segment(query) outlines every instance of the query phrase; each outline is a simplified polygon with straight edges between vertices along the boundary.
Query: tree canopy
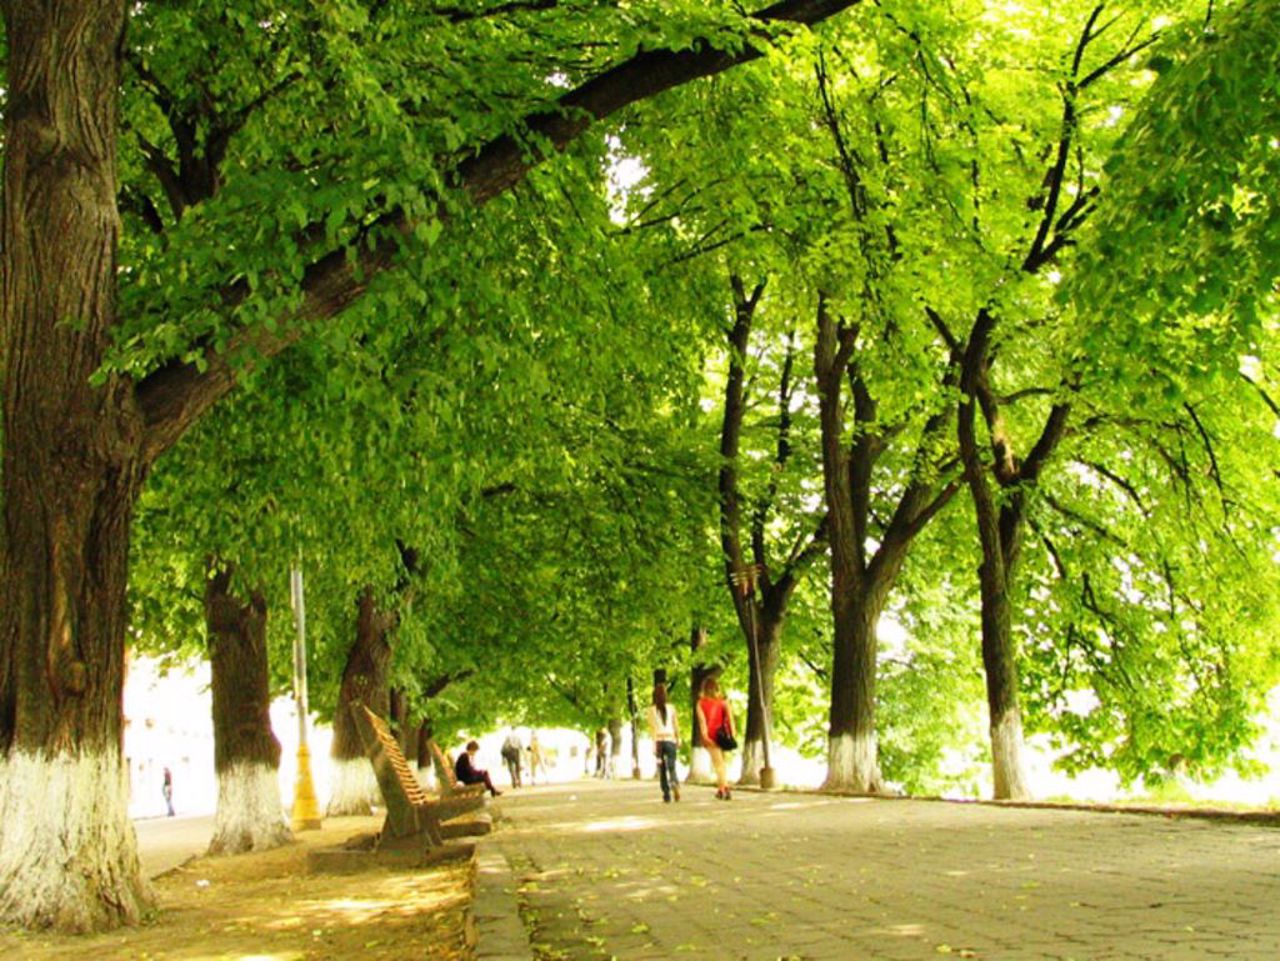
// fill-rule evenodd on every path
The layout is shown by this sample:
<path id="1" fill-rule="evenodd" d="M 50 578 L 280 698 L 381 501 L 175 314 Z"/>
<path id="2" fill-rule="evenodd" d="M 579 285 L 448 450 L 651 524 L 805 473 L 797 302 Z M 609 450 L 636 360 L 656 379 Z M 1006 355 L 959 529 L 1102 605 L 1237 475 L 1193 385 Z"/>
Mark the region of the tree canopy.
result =
<path id="1" fill-rule="evenodd" d="M 627 690 L 656 669 L 722 671 L 729 688 L 755 691 L 750 742 L 771 735 L 829 759 L 831 787 L 930 789 L 975 784 L 971 760 L 990 750 L 996 791 L 1020 791 L 1010 746 L 1025 730 L 1050 736 L 1068 768 L 1108 767 L 1130 782 L 1176 768 L 1207 777 L 1244 759 L 1266 690 L 1277 681 L 1276 316 L 1280 13 L 1272 0 L 1065 2 L 1049 10 L 962 0 L 783 0 L 753 11 L 729 0 L 460 0 L 448 3 L 62 3 L 57 17 L 18 2 L 4 3 L 3 64 L 3 536 L 0 543 L 0 809 L 46 842 L 0 841 L 0 918 L 81 928 L 135 917 L 145 900 L 118 791 L 119 695 L 125 642 L 178 654 L 200 649 L 207 587 L 215 581 L 283 616 L 285 570 L 300 561 L 307 573 L 317 708 L 334 713 L 358 611 L 380 610 L 394 653 L 389 682 L 442 732 L 509 721 L 596 727 L 627 712 Z M 66 788 L 66 811 L 39 810 L 21 787 L 37 778 Z M 282 683 L 287 617 L 275 616 L 273 664 Z M 59 866 L 84 855 L 92 868 L 69 880 Z M 990 746 L 979 745 L 984 677 Z M 756 589 L 725 590 L 750 565 Z"/>

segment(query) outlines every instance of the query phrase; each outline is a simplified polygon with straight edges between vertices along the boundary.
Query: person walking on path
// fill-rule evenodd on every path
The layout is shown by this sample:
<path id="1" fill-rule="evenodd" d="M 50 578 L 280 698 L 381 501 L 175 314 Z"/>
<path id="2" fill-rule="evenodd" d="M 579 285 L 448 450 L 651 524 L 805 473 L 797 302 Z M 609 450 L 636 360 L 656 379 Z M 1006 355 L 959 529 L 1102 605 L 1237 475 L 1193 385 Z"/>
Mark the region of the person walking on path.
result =
<path id="1" fill-rule="evenodd" d="M 668 703 L 665 685 L 658 683 L 653 688 L 653 702 L 648 713 L 649 731 L 654 741 L 663 799 L 667 803 L 680 800 L 680 794 L 676 764 L 679 728 L 675 708 Z"/>
<path id="2" fill-rule="evenodd" d="M 455 774 L 459 782 L 466 785 L 481 783 L 487 788 L 492 796 L 496 797 L 502 793 L 496 789 L 487 770 L 476 768 L 474 762 L 475 756 L 479 749 L 479 743 L 473 740 L 466 745 L 465 750 L 458 757 L 455 763 Z"/>
<path id="3" fill-rule="evenodd" d="M 725 752 L 736 747 L 732 712 L 721 694 L 717 681 L 712 677 L 708 677 L 703 681 L 697 707 L 699 729 L 703 744 L 710 756 L 717 780 L 716 798 L 726 800 L 732 799 L 727 783 Z"/>
<path id="4" fill-rule="evenodd" d="M 541 771 L 544 783 L 549 782 L 549 774 L 545 758 L 536 731 L 531 733 L 531 738 L 529 746 L 529 764 L 531 783 L 536 784 L 539 772 Z"/>
<path id="5" fill-rule="evenodd" d="M 163 779 L 162 792 L 167 808 L 167 816 L 171 817 L 175 817 L 175 810 L 172 803 L 173 789 L 173 784 L 171 771 L 167 766 L 163 770 Z"/>
<path id="6" fill-rule="evenodd" d="M 501 755 L 506 765 L 513 789 L 522 787 L 522 762 L 523 746 L 514 728 L 511 728 L 501 748 Z"/>

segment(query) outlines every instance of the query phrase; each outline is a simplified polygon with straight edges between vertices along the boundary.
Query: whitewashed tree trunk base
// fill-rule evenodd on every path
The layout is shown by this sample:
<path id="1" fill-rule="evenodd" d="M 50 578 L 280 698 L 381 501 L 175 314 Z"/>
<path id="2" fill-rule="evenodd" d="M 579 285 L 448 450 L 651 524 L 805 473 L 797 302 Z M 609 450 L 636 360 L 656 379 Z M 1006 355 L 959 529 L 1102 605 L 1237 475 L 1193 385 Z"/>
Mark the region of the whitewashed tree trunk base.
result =
<path id="1" fill-rule="evenodd" d="M 991 728 L 991 739 L 994 789 L 993 797 L 998 800 L 1026 800 L 1033 797 L 1027 784 L 1025 765 L 1023 758 L 1023 738 L 1020 717 L 1018 711 L 1010 711 L 998 722 L 993 722 Z"/>
<path id="2" fill-rule="evenodd" d="M 331 770 L 331 793 L 325 813 L 326 817 L 370 815 L 373 805 L 381 806 L 383 801 L 371 763 L 366 758 L 341 760 L 333 758 Z"/>
<path id="3" fill-rule="evenodd" d="M 213 836 L 209 849 L 209 854 L 230 854 L 271 849 L 293 842 L 293 835 L 284 817 L 276 768 L 266 763 L 239 761 L 218 775 L 219 794 Z"/>
<path id="4" fill-rule="evenodd" d="M 417 782 L 429 793 L 436 793 L 438 789 L 436 775 L 433 766 L 418 767 L 416 770 Z"/>
<path id="5" fill-rule="evenodd" d="M 763 766 L 763 746 L 761 740 L 750 740 L 741 745 L 741 772 L 737 784 L 742 785 L 758 785 L 760 781 L 760 770 Z"/>
<path id="6" fill-rule="evenodd" d="M 51 759 L 15 752 L 0 760 L 0 920 L 30 928 L 54 928 L 65 931 L 84 932 L 138 922 L 154 898 L 142 874 L 134 829 L 128 816 L 125 774 L 117 751 L 76 755 L 61 754 Z"/>
<path id="7" fill-rule="evenodd" d="M 874 735 L 858 737 L 849 733 L 828 739 L 828 773 L 821 789 L 867 794 L 882 793 L 883 784 L 878 765 L 877 741 Z"/>
<path id="8" fill-rule="evenodd" d="M 691 783 L 708 784 L 715 783 L 715 775 L 708 751 L 702 747 L 696 747 L 691 750 L 691 761 L 687 781 Z"/>

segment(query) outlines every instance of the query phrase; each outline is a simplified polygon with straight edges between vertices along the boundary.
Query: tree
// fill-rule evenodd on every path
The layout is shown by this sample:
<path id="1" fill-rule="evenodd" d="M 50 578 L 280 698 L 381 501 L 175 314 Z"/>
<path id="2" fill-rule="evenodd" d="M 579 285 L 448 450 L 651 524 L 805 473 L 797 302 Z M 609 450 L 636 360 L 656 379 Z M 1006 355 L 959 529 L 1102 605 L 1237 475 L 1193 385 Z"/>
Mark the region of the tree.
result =
<path id="1" fill-rule="evenodd" d="M 342 605 L 324 602 L 327 596 L 351 596 L 360 580 L 404 579 L 404 553 L 387 549 L 384 525 L 408 532 L 443 555 L 446 539 L 427 517 L 454 493 L 439 482 L 427 485 L 414 466 L 432 452 L 435 435 L 416 430 L 416 420 L 390 388 L 383 368 L 354 363 L 327 364 L 326 377 L 311 376 L 310 364 L 320 362 L 300 349 L 188 434 L 155 471 L 139 504 L 131 565 L 131 631 L 138 645 L 161 654 L 210 656 L 214 668 L 215 742 L 219 781 L 218 825 L 229 824 L 226 839 L 216 830 L 213 848 L 229 852 L 281 842 L 278 752 L 270 727 L 252 671 L 269 685 L 269 644 L 278 668 L 269 691 L 284 690 L 293 633 L 285 618 L 276 632 L 267 633 L 265 612 L 269 604 L 283 608 L 288 561 L 301 555 L 328 557 L 330 567 L 310 570 L 312 675 L 317 692 L 325 692 L 342 656 L 328 650 L 348 638 L 337 631 L 352 619 Z M 411 480 L 420 482 L 416 512 L 375 495 Z M 189 601 L 203 595 L 207 648 L 190 641 L 201 634 Z M 350 395 L 339 414 L 327 394 L 337 384 Z M 245 777 L 243 769 L 269 765 L 271 776 Z M 322 714 L 335 717 L 333 701 L 318 700 Z M 241 575 L 233 589 L 229 575 L 233 568 Z M 370 770 L 360 751 L 361 769 Z"/>
<path id="2" fill-rule="evenodd" d="M 1256 770 L 1243 753 L 1276 678 L 1276 574 L 1270 535 L 1278 515 L 1268 476 L 1272 477 L 1275 411 L 1268 401 L 1267 365 L 1252 366 L 1253 383 L 1235 371 L 1188 378 L 1186 390 L 1171 398 L 1143 381 L 1118 384 L 1096 397 L 1082 392 L 1077 419 L 1081 426 L 1063 444 L 1064 469 L 1048 479 L 1029 521 L 1025 578 L 1031 583 L 1028 614 L 1017 627 L 1028 681 L 1024 686 L 1032 727 L 1052 733 L 1068 770 L 1105 766 L 1127 783 L 1177 772 L 1196 778 L 1214 777 L 1231 765 L 1248 774 Z M 1093 374 L 1108 383 L 1112 370 Z"/>
<path id="3" fill-rule="evenodd" d="M 794 333 L 788 336 L 778 375 L 775 446 L 768 464 L 769 478 L 760 494 L 752 499 L 748 543 L 744 550 L 743 494 L 738 477 L 742 468 L 740 453 L 744 417 L 750 401 L 745 383 L 750 334 L 766 284 L 762 280 L 749 295 L 739 275 L 731 276 L 733 299 L 732 325 L 727 329 L 729 364 L 726 380 L 720 444 L 721 463 L 718 478 L 721 547 L 727 588 L 745 640 L 748 658 L 748 715 L 743 735 L 741 783 L 759 783 L 767 760 L 764 746 L 772 725 L 774 679 L 778 668 L 783 627 L 792 594 L 809 566 L 824 548 L 824 521 L 814 521 L 808 512 L 783 512 L 779 484 L 791 458 L 795 351 Z M 782 524 L 787 525 L 772 545 L 770 534 Z"/>
<path id="4" fill-rule="evenodd" d="M 913 177 L 902 147 L 889 132 L 906 126 L 899 112 L 919 91 L 898 92 L 904 101 L 887 106 L 887 76 L 876 76 L 853 88 L 862 105 L 863 139 L 876 145 L 875 151 L 854 150 L 846 128 L 854 121 L 840 111 L 823 56 L 815 64 L 822 121 L 831 136 L 837 169 L 847 198 L 847 245 L 854 253 L 854 289 L 844 293 L 854 317 L 834 317 L 824 288 L 817 295 L 814 363 L 821 418 L 824 481 L 831 549 L 831 608 L 834 627 L 827 788 L 872 792 L 882 791 L 875 718 L 879 621 L 914 540 L 957 493 L 954 450 L 943 440 L 951 422 L 945 396 L 956 380 L 955 353 L 941 355 L 940 370 L 901 362 L 924 346 L 922 311 L 896 288 L 903 282 L 892 275 L 896 265 L 920 254 L 899 238 L 912 233 L 909 220 L 931 215 L 927 202 L 916 210 L 897 198 Z M 911 398 L 882 410 L 883 403 L 894 394 Z M 857 72 L 850 66 L 849 84 L 857 82 Z M 900 464 L 888 456 L 900 447 Z M 885 73 L 895 67 L 889 53 Z"/>
<path id="5" fill-rule="evenodd" d="M 965 480 L 973 500 L 982 558 L 979 574 L 982 600 L 982 647 L 987 686 L 995 798 L 1021 798 L 1029 795 L 1022 758 L 1023 731 L 1019 697 L 1018 657 L 1011 625 L 1016 576 L 1029 506 L 1042 474 L 1064 437 L 1080 377 L 1066 367 L 1040 424 L 1029 431 L 1035 439 L 1020 453 L 991 374 L 997 350 L 992 338 L 1004 307 L 993 292 L 989 301 L 978 308 L 967 337 L 958 342 L 941 321 L 938 330 L 954 351 L 962 355 L 957 433 Z M 1140 25 L 1116 51 L 1098 61 L 1095 44 L 1108 25 L 1098 25 L 1104 8 L 1100 3 L 1090 12 L 1071 57 L 1061 89 L 1061 121 L 1053 158 L 1032 208 L 1041 212 L 1017 269 L 1032 277 L 1055 262 L 1074 242 L 1074 233 L 1093 211 L 1095 190 L 1086 185 L 1096 175 L 1084 153 L 1081 113 L 1085 96 L 1100 81 L 1155 41 L 1153 37 L 1139 39 Z M 990 451 L 984 456 L 979 447 L 976 418 L 980 409 Z M 1067 190 L 1072 152 L 1077 154 L 1077 189 Z M 1086 62 L 1086 53 L 1097 62 L 1092 66 Z"/>
<path id="6" fill-rule="evenodd" d="M 0 840 L 0 917 L 17 923 L 85 929 L 136 919 L 147 901 L 125 812 L 119 750 L 129 528 L 139 491 L 158 458 L 257 365 L 365 298 L 376 278 L 410 252 L 424 265 L 448 209 L 443 194 L 480 205 L 512 188 L 537 163 L 581 135 L 593 122 L 665 90 L 759 56 L 760 30 L 818 22 L 852 3 L 786 0 L 745 19 L 717 6 L 706 15 L 654 21 L 651 38 L 591 27 L 575 8 L 562 13 L 507 111 L 476 110 L 476 98 L 424 81 L 399 102 L 393 77 L 424 76 L 416 62 L 457 62 L 414 46 L 471 42 L 477 58 L 464 77 L 511 77 L 486 66 L 519 59 L 481 29 L 490 18 L 374 8 L 235 10 L 207 19 L 187 8 L 65 1 L 48 10 L 10 1 L 3 8 L 8 48 L 3 217 L 4 537 L 0 568 L 0 810 L 15 829 Z M 138 153 L 120 162 L 121 90 L 126 58 L 131 64 L 125 101 L 137 116 Z M 572 62 L 583 29 L 616 61 Z M 168 218 L 138 180 L 119 182 L 147 166 L 169 202 Z M 130 233 L 121 264 L 121 204 L 157 236 Z M 292 129 L 303 115 L 312 136 L 271 143 L 273 129 Z M 453 104 L 473 112 L 432 117 L 425 104 Z M 549 74 L 580 83 L 564 95 L 544 81 Z M 68 803 L 50 807 L 37 802 L 51 786 Z M 668 36 L 701 41 L 676 51 L 664 49 Z M 500 8 L 494 16 L 536 16 L 518 8 Z M 206 30 L 225 36 L 228 43 L 205 44 Z M 281 218 L 261 221 L 270 202 Z"/>
<path id="7" fill-rule="evenodd" d="M 1184 23 L 1172 29 L 1150 66 L 1160 74 L 1130 119 L 1107 167 L 1107 194 L 1082 250 L 1082 267 L 1070 281 L 1070 295 L 1101 315 L 1126 318 L 1125 333 L 1118 340 L 1114 362 L 1146 357 L 1159 376 L 1180 377 L 1193 351 L 1202 362 L 1232 358 L 1231 344 L 1255 338 L 1280 269 L 1280 238 L 1273 185 L 1280 168 L 1273 137 L 1280 124 L 1280 97 L 1277 93 L 1280 10 L 1274 0 L 1250 1 L 1189 12 Z"/>
<path id="8" fill-rule="evenodd" d="M 393 634 L 398 619 L 394 610 L 384 609 L 377 603 L 372 585 L 366 585 L 358 597 L 355 633 L 343 670 L 334 716 L 334 737 L 331 752 L 333 779 L 325 816 L 368 815 L 371 807 L 380 801 L 381 793 L 375 779 L 369 776 L 371 769 L 350 709 L 353 704 L 363 704 L 380 717 L 389 718 L 391 711 L 390 665 L 394 650 Z"/>
<path id="9" fill-rule="evenodd" d="M 231 594 L 231 571 L 225 567 L 213 572 L 206 582 L 205 602 L 212 676 L 215 764 L 220 789 L 210 853 L 233 853 L 277 847 L 292 840 L 292 833 L 283 819 L 278 780 L 280 746 L 271 729 L 269 711 L 271 702 L 267 651 L 267 603 L 261 591 L 255 591 L 246 604 Z"/>
<path id="10" fill-rule="evenodd" d="M 875 625 L 911 540 L 959 488 L 946 474 L 950 400 L 943 401 L 948 354 L 930 344 L 934 336 L 920 308 L 913 259 L 939 243 L 934 235 L 908 250 L 897 236 L 926 234 L 914 222 L 935 216 L 927 201 L 911 202 L 913 179 L 927 178 L 896 131 L 915 126 L 917 85 L 904 79 L 919 51 L 914 47 L 865 83 L 849 61 L 847 85 L 867 88 L 852 99 L 855 107 L 841 116 L 820 68 L 821 104 L 813 109 L 812 51 L 794 56 L 766 92 L 747 74 L 724 80 L 679 117 L 679 153 L 666 148 L 667 132 L 627 131 L 625 141 L 654 171 L 632 204 L 631 231 L 664 226 L 684 274 L 696 277 L 694 263 L 749 264 L 773 291 L 763 310 L 764 285 L 748 291 L 734 266 L 735 293 L 721 439 L 721 531 L 731 594 L 752 661 L 745 776 L 754 777 L 751 749 L 759 733 L 756 689 L 761 679 L 771 705 L 778 635 L 799 575 L 832 535 L 841 539 L 835 589 L 839 663 L 832 714 L 833 786 L 877 785 L 872 711 L 876 664 Z M 821 333 L 803 332 L 802 341 L 819 343 L 817 381 L 794 372 L 794 322 L 765 334 L 754 363 L 748 350 L 758 312 L 805 316 L 813 311 L 816 290 L 836 291 L 853 314 L 869 313 L 856 360 L 847 342 L 837 368 Z M 759 441 L 740 452 L 744 412 L 759 407 L 744 384 L 780 370 L 779 401 L 768 406 L 774 450 L 763 455 Z M 821 428 L 829 490 L 821 538 L 814 538 L 813 502 L 822 496 L 808 461 L 793 466 L 793 418 L 813 436 Z M 841 393 L 846 378 L 858 398 L 856 423 L 846 424 Z M 754 462 L 770 470 L 748 495 L 737 488 Z M 764 125 L 776 133 L 767 145 L 755 146 L 742 128 Z M 899 87 L 912 84 L 890 111 L 882 106 L 892 79 Z M 869 175 L 867 164 L 889 167 L 891 151 L 894 166 L 909 164 L 913 170 Z M 885 275 L 894 261 L 902 261 L 902 279 L 889 291 Z M 833 147 L 810 136 L 816 125 L 832 133 Z M 879 497 L 901 499 L 900 510 L 880 508 Z M 918 450 L 900 441 L 905 435 L 918 441 Z M 761 572 L 756 585 L 746 575 L 750 569 Z M 857 342 L 853 326 L 840 336 Z M 792 330 L 785 352 L 781 331 Z M 863 750 L 853 751 L 854 728 Z M 795 516 L 809 529 L 796 531 Z M 859 23 L 851 42 L 868 26 Z M 887 231 L 890 244 L 876 241 Z"/>
<path id="11" fill-rule="evenodd" d="M 878 760 L 875 712 L 879 621 L 914 539 L 953 496 L 958 486 L 947 475 L 948 451 L 938 443 L 950 417 L 936 409 L 920 428 L 913 460 L 887 522 L 872 536 L 874 475 L 879 460 L 906 423 L 882 423 L 865 371 L 856 357 L 861 325 L 834 321 L 823 298 L 819 298 L 815 362 L 822 413 L 824 468 L 831 549 L 831 605 L 834 627 L 827 788 L 877 793 L 883 789 Z M 842 385 L 847 378 L 853 392 L 854 426 L 852 442 L 846 449 Z"/>

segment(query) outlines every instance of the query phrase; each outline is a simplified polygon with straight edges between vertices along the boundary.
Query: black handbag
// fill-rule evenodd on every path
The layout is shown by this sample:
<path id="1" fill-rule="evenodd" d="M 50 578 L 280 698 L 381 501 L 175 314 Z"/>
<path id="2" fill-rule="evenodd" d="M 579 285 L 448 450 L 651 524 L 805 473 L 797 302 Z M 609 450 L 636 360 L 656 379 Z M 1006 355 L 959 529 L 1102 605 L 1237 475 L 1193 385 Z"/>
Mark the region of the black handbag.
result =
<path id="1" fill-rule="evenodd" d="M 735 750 L 738 746 L 738 742 L 731 732 L 727 724 L 723 724 L 716 733 L 714 739 L 716 744 L 724 751 L 730 751 Z"/>

